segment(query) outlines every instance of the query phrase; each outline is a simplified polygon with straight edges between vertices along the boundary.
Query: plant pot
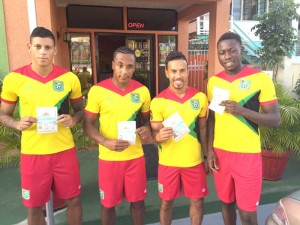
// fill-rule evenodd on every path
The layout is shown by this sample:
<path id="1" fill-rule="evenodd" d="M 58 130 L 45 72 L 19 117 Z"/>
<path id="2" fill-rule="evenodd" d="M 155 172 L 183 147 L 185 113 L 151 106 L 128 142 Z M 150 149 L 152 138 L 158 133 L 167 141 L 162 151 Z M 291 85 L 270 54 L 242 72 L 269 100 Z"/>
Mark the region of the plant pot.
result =
<path id="1" fill-rule="evenodd" d="M 262 168 L 263 175 L 263 179 L 266 180 L 276 181 L 281 179 L 283 172 L 287 164 L 288 160 L 289 157 L 291 153 L 288 151 L 282 154 L 278 154 L 273 152 L 270 150 L 262 150 L 262 164 L 263 170 Z"/>

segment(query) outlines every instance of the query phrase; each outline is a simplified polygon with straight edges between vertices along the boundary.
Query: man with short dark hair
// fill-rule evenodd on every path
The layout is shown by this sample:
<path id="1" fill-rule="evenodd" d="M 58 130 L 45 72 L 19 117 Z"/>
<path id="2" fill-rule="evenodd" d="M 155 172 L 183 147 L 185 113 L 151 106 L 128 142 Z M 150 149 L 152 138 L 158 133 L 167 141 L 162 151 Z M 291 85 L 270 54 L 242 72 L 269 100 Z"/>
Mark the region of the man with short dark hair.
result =
<path id="1" fill-rule="evenodd" d="M 112 65 L 113 77 L 102 81 L 92 87 L 89 92 L 87 105 L 85 109 L 84 122 L 83 121 L 84 129 L 88 136 L 94 140 L 99 146 L 98 174 L 101 209 L 101 219 L 102 225 L 110 225 L 115 224 L 116 216 L 115 207 L 121 203 L 123 196 L 130 204 L 130 212 L 134 225 L 144 225 L 145 209 L 144 201 L 147 192 L 146 181 L 145 160 L 141 140 L 147 140 L 151 135 L 149 121 L 150 94 L 147 88 L 140 83 L 131 79 L 135 70 L 136 59 L 133 51 L 126 47 L 120 47 L 114 51 Z M 142 121 L 138 121 L 137 115 L 141 113 Z M 137 129 L 137 125 L 141 122 L 142 126 Z M 99 129 L 95 124 L 99 123 Z"/>
<path id="2" fill-rule="evenodd" d="M 242 64 L 242 44 L 240 36 L 232 32 L 227 32 L 222 35 L 218 41 L 217 46 L 218 59 L 224 70 L 218 74 L 210 78 L 208 82 L 208 98 L 211 103 L 215 103 L 218 106 L 209 111 L 208 126 L 208 160 L 211 170 L 214 171 L 214 176 L 217 193 L 222 202 L 222 214 L 225 225 L 236 225 L 236 211 L 235 204 L 237 204 L 241 220 L 243 225 L 257 225 L 257 215 L 256 213 L 260 197 L 262 182 L 262 174 L 261 149 L 259 133 L 259 126 L 277 127 L 280 123 L 277 100 L 274 85 L 270 77 L 261 71 Z"/>
<path id="3" fill-rule="evenodd" d="M 165 73 L 170 82 L 169 87 L 157 95 L 151 102 L 151 125 L 154 138 L 158 144 L 159 157 L 158 180 L 158 191 L 161 199 L 160 212 L 160 223 L 163 225 L 171 225 L 172 221 L 172 206 L 176 198 L 182 194 L 188 198 L 190 202 L 190 217 L 192 225 L 198 225 L 202 223 L 203 213 L 204 198 L 208 193 L 204 161 L 207 151 L 206 128 L 207 99 L 204 93 L 200 92 L 194 88 L 188 86 L 188 65 L 186 57 L 180 52 L 174 51 L 167 56 L 165 64 Z"/>
<path id="4" fill-rule="evenodd" d="M 80 196 L 81 187 L 80 180 L 79 166 L 72 136 L 70 129 L 79 122 L 81 121 L 83 114 L 83 106 L 79 79 L 72 73 L 63 68 L 53 64 L 53 59 L 56 53 L 55 39 L 53 33 L 49 30 L 43 27 L 37 27 L 32 32 L 30 36 L 30 42 L 28 45 L 32 63 L 16 70 L 8 74 L 4 79 L 1 97 L 1 109 L 4 113 L 0 117 L 0 121 L 5 125 L 16 129 L 22 132 L 21 145 L 21 157 L 20 162 L 22 194 L 23 203 L 28 209 L 28 225 L 38 225 L 45 224 L 45 220 L 43 211 L 43 207 L 50 197 L 50 189 L 58 198 L 66 200 L 67 206 L 67 220 L 69 225 L 80 225 L 82 221 L 82 212 Z M 13 114 L 17 102 L 19 107 L 20 120 L 13 119 Z M 69 104 L 70 102 L 74 112 L 72 116 L 69 113 Z"/>

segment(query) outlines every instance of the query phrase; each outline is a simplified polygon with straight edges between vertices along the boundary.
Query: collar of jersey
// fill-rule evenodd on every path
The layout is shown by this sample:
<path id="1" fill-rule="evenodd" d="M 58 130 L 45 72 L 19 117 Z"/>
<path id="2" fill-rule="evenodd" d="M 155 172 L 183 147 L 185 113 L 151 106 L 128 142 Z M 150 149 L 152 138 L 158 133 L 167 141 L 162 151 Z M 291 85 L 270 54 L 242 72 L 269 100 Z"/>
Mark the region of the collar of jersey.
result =
<path id="1" fill-rule="evenodd" d="M 252 68 L 246 65 L 240 72 L 234 75 L 233 76 L 226 73 L 225 70 L 216 75 L 216 76 L 229 82 L 233 82 L 238 79 L 255 74 L 261 72 L 261 71 L 255 68 Z"/>

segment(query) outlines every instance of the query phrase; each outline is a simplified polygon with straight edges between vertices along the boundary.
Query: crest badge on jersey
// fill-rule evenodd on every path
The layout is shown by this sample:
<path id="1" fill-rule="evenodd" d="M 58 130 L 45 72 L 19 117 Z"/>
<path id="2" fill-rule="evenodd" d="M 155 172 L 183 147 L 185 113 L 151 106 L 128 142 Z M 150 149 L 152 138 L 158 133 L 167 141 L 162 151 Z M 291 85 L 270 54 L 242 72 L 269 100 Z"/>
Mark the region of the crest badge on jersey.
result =
<path id="1" fill-rule="evenodd" d="M 131 101 L 134 103 L 139 103 L 140 101 L 140 97 L 139 93 L 131 93 Z"/>
<path id="2" fill-rule="evenodd" d="M 102 200 L 105 199 L 105 195 L 103 190 L 99 189 L 100 197 Z"/>
<path id="3" fill-rule="evenodd" d="M 163 184 L 158 183 L 158 191 L 161 193 L 165 192 L 163 190 Z"/>
<path id="4" fill-rule="evenodd" d="M 197 99 L 191 99 L 190 102 L 191 108 L 195 110 L 199 109 L 200 103 L 199 105 L 199 100 Z"/>
<path id="5" fill-rule="evenodd" d="M 28 190 L 22 189 L 22 195 L 23 199 L 28 200 L 30 199 L 30 191 Z"/>
<path id="6" fill-rule="evenodd" d="M 63 81 L 55 80 L 53 80 L 53 90 L 57 92 L 62 92 L 64 89 L 64 85 Z"/>
<path id="7" fill-rule="evenodd" d="M 240 79 L 239 89 L 240 88 L 242 90 L 248 90 L 249 89 L 251 84 L 251 80 Z"/>

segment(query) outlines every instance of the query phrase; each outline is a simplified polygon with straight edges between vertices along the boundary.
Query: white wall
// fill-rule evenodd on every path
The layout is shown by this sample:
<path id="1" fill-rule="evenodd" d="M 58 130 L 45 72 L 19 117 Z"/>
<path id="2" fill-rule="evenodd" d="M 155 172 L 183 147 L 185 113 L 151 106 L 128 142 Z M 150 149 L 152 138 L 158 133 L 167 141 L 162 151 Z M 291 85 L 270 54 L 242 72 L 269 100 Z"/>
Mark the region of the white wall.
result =
<path id="1" fill-rule="evenodd" d="M 278 73 L 278 77 L 277 80 L 286 86 L 288 90 L 293 91 L 295 87 L 295 82 L 296 84 L 297 79 L 300 79 L 300 56 L 292 56 L 291 58 L 285 57 L 283 62 L 284 68 L 281 68 Z M 298 21 L 293 21 L 292 25 L 296 30 L 297 35 L 298 33 Z M 299 4 L 300 2 L 300 0 L 294 0 L 295 3 Z M 297 9 L 298 14 L 300 14 L 300 8 Z"/>
<path id="2" fill-rule="evenodd" d="M 300 79 L 300 62 L 295 58 L 300 58 L 298 57 L 293 57 L 291 58 L 285 57 L 284 62 L 284 67 L 279 69 L 278 74 L 277 80 L 278 82 L 283 84 L 288 90 L 292 92 L 294 90 L 297 79 Z"/>

